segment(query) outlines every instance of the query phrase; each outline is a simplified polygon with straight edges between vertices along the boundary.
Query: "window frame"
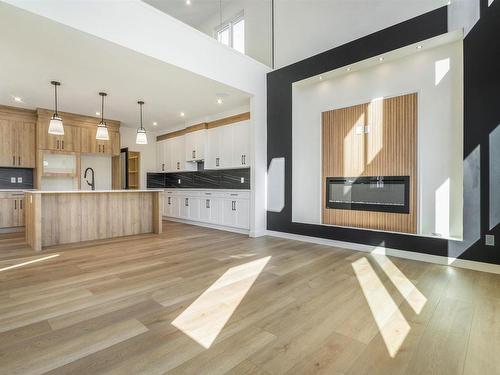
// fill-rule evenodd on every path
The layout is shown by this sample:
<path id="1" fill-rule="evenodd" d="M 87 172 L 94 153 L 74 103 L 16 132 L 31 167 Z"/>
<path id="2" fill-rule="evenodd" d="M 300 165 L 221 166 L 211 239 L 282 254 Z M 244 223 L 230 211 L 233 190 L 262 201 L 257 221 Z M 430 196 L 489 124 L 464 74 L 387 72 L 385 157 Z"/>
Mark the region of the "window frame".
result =
<path id="1" fill-rule="evenodd" d="M 234 48 L 234 40 L 233 36 L 234 32 L 234 25 L 241 21 L 245 21 L 244 16 L 244 12 L 242 11 L 236 15 L 228 20 L 221 23 L 221 24 L 214 28 L 214 38 L 220 43 L 226 45 L 219 41 L 219 33 L 227 29 L 229 30 L 229 42 L 228 47 L 234 49 L 238 52 L 245 54 L 246 46 L 243 42 L 244 51 L 242 52 Z M 245 35 L 245 28 L 244 30 L 244 37 Z"/>

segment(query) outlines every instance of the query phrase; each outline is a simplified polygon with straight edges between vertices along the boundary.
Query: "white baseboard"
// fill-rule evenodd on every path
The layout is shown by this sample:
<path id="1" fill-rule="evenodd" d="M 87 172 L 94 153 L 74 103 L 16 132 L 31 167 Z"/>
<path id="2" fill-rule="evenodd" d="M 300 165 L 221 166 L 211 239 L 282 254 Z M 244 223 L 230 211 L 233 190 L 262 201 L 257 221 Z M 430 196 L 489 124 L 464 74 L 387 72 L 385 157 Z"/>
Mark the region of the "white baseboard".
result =
<path id="1" fill-rule="evenodd" d="M 163 220 L 165 220 L 177 222 L 186 224 L 199 226 L 219 230 L 242 234 L 249 235 L 249 230 L 242 229 L 229 227 L 220 225 L 213 224 L 201 222 L 182 219 L 170 217 L 163 216 Z"/>
<path id="2" fill-rule="evenodd" d="M 374 246 L 354 243 L 306 236 L 267 230 L 266 234 L 270 236 L 306 242 L 343 248 L 351 250 L 373 253 L 420 261 L 442 265 L 468 269 L 477 271 L 500 274 L 500 265 L 493 264 L 440 256 L 426 254 L 389 248 L 381 246 Z"/>

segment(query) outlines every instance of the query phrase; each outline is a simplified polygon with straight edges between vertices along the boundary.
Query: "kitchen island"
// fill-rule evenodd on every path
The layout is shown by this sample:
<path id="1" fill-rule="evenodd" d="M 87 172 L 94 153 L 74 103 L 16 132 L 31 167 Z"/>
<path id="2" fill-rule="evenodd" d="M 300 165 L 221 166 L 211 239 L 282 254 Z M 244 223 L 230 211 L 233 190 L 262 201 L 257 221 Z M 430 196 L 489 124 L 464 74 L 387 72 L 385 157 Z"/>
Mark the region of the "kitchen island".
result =
<path id="1" fill-rule="evenodd" d="M 147 233 L 159 234 L 162 230 L 162 190 L 149 189 L 147 190 L 66 191 L 26 191 L 25 199 L 26 242 L 37 252 L 48 246 L 85 241 L 103 239 Z"/>

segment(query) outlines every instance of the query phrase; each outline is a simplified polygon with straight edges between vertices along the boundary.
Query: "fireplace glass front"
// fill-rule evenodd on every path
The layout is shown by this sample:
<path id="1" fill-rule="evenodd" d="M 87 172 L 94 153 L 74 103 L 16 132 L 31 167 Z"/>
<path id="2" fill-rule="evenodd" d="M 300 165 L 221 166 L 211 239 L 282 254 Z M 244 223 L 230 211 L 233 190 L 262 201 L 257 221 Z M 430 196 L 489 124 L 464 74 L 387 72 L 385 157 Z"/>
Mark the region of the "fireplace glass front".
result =
<path id="1" fill-rule="evenodd" d="M 372 211 L 402 213 L 409 213 L 409 176 L 369 176 L 365 177 L 326 177 L 326 207 L 333 209 Z"/>

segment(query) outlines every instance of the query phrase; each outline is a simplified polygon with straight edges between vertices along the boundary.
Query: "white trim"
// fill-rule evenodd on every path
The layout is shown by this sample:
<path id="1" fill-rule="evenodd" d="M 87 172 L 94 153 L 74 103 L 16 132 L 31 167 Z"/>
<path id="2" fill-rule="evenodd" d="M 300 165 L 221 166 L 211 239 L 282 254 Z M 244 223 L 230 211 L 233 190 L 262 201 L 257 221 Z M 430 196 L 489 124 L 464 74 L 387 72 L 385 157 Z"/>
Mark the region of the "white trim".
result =
<path id="1" fill-rule="evenodd" d="M 162 220 L 169 221 L 177 222 L 186 224 L 193 225 L 210 228 L 213 229 L 225 231 L 242 234 L 249 235 L 251 235 L 250 234 L 249 230 L 235 228 L 207 223 L 176 218 L 164 216 L 163 215 Z"/>
<path id="2" fill-rule="evenodd" d="M 320 238 L 287 233 L 267 230 L 265 235 L 293 240 L 307 242 L 329 246 L 339 247 L 352 250 L 385 255 L 442 265 L 468 269 L 477 271 L 500 274 L 500 265 L 493 264 L 440 256 L 388 248 L 381 246 L 374 246 L 354 243 Z"/>

